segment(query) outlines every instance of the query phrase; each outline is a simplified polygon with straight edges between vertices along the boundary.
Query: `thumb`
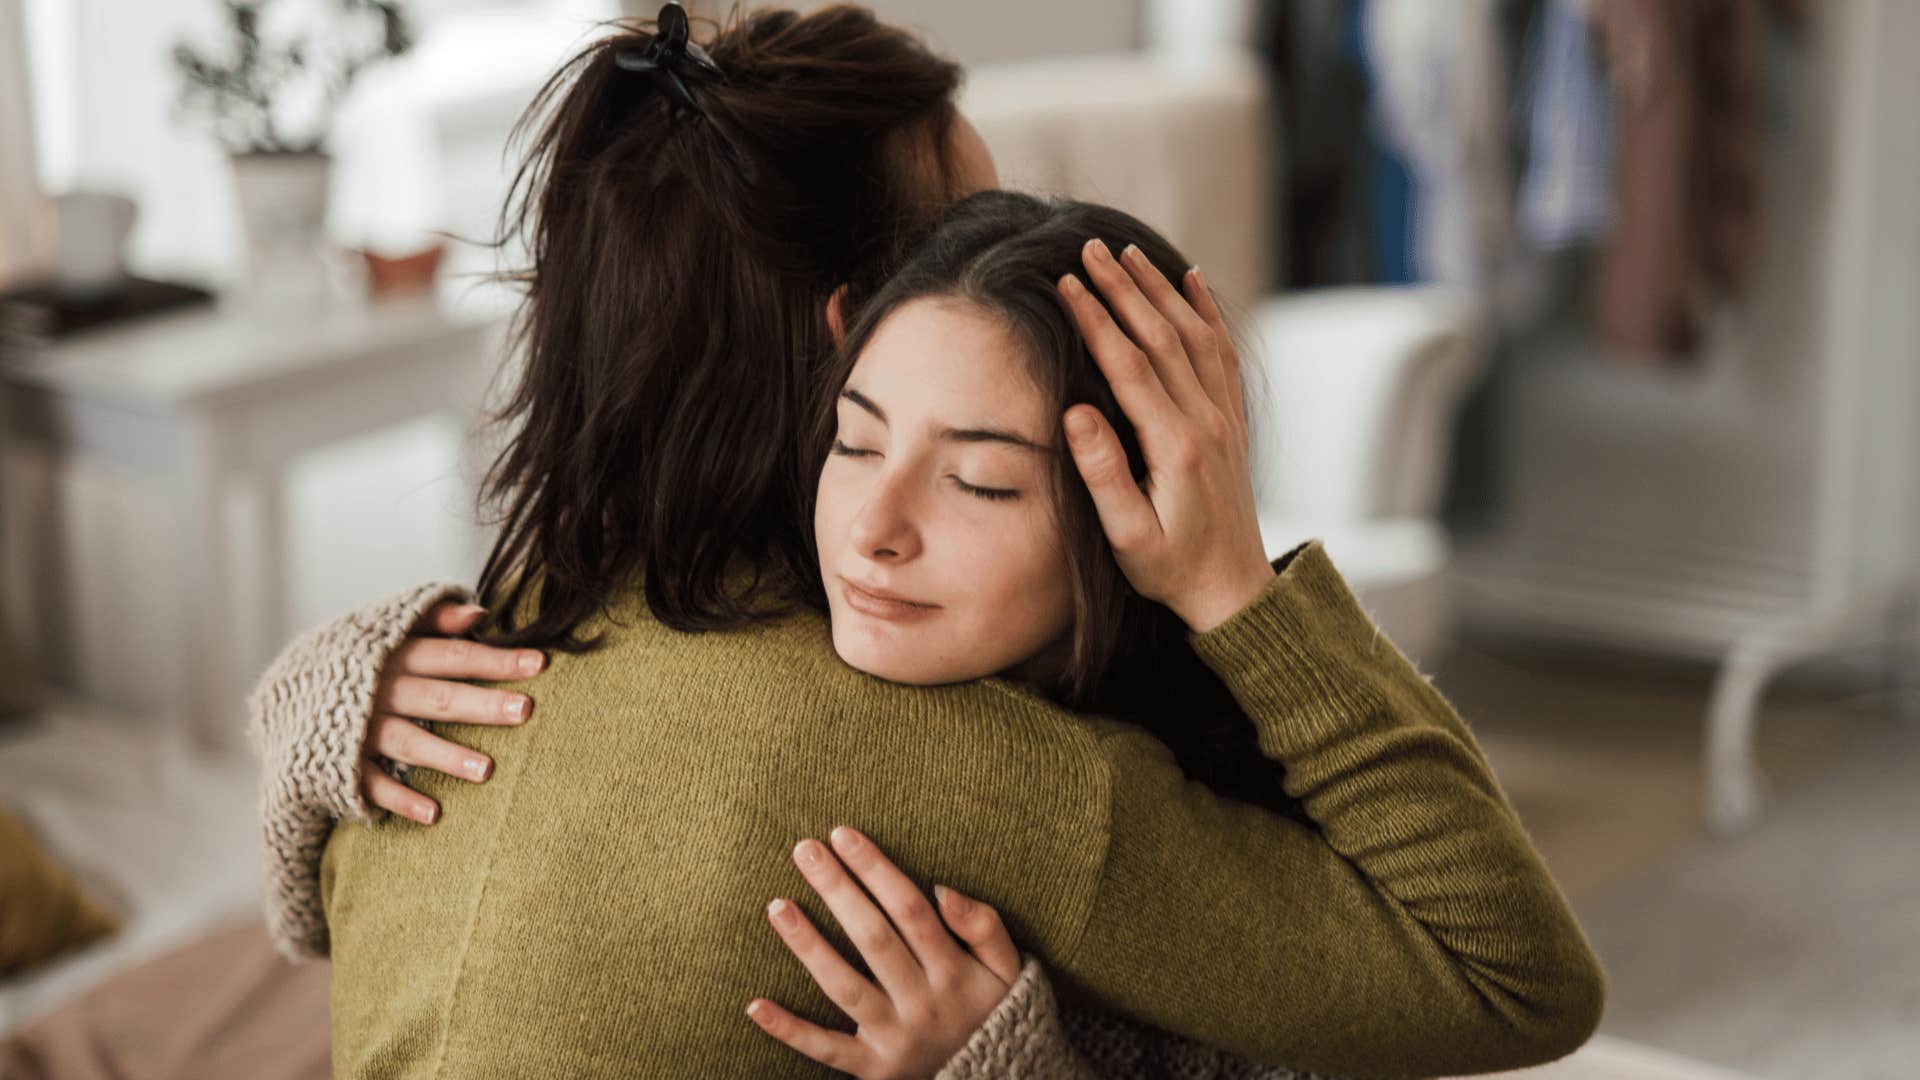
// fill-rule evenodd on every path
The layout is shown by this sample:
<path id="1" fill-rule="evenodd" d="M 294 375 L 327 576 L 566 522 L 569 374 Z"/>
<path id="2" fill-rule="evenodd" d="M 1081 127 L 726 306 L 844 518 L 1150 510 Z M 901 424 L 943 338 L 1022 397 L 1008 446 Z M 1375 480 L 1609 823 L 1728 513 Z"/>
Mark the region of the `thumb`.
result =
<path id="1" fill-rule="evenodd" d="M 1005 984 L 1010 985 L 1018 979 L 1022 961 L 996 909 L 984 903 L 967 897 L 944 885 L 935 885 L 934 890 L 943 921 L 954 934 L 969 946 L 975 957 Z"/>
<path id="2" fill-rule="evenodd" d="M 1133 478 L 1124 449 L 1104 416 L 1092 406 L 1076 405 L 1064 413 L 1063 423 L 1074 462 L 1091 495 L 1104 532 L 1117 553 L 1135 550 L 1160 533 L 1160 523 L 1150 500 Z"/>

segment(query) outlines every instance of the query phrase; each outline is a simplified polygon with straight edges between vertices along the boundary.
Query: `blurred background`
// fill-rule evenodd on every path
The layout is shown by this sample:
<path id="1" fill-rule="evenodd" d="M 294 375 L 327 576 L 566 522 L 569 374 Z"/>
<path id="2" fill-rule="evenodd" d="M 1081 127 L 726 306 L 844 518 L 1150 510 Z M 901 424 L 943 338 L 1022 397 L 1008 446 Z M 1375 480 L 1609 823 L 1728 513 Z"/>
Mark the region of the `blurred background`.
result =
<path id="1" fill-rule="evenodd" d="M 1920 5 L 1906 0 L 968 0 L 878 0 L 881 17 L 915 27 L 970 69 L 962 106 L 988 139 L 1006 185 L 1106 201 L 1140 215 L 1184 247 L 1236 310 L 1252 361 L 1262 529 L 1275 553 L 1318 535 L 1382 627 L 1467 717 L 1594 941 L 1612 980 L 1602 1037 L 1543 1077 L 1908 1077 L 1920 1075 L 1920 624 L 1920 302 Z M 494 437 L 480 426 L 513 296 L 483 279 L 506 254 L 486 248 L 512 167 L 507 132 L 542 80 L 608 17 L 653 14 L 656 4 L 555 0 L 0 0 L 0 844 L 95 903 L 98 927 L 59 956 L 0 959 L 0 1036 L 82 1030 L 125 1049 L 101 1075 L 200 1076 L 247 1044 L 230 1014 L 167 1019 L 114 997 L 181 945 L 238 942 L 258 901 L 251 762 L 239 732 L 245 689 L 296 630 L 422 579 L 474 580 L 488 538 L 472 503 Z M 324 966 L 292 985 L 259 953 L 259 996 L 298 995 L 324 1018 Z M 324 1051 L 324 1023 L 269 1041 Z"/>

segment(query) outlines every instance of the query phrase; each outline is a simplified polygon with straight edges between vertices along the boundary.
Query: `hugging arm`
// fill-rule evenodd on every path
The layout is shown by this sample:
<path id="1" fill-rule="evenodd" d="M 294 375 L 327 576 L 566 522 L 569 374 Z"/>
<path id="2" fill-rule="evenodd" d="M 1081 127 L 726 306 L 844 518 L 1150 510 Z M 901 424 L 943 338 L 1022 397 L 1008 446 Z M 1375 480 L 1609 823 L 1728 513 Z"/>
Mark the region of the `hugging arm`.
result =
<path id="1" fill-rule="evenodd" d="M 1562 1056 L 1581 1044 L 1597 1024 L 1604 994 L 1603 974 L 1576 921 L 1455 710 L 1369 621 L 1317 542 L 1295 551 L 1263 595 L 1221 625 L 1191 638 L 1195 649 L 1225 682 L 1257 729 L 1262 754 L 1284 768 L 1283 788 L 1304 807 L 1311 824 L 1227 800 L 1184 778 L 1164 747 L 1141 730 L 1115 725 L 1100 736 L 1111 780 L 1113 829 L 1102 879 L 1082 935 L 1054 973 L 1062 985 L 1075 984 L 1104 1006 L 1259 1060 L 1349 1075 L 1449 1074 L 1520 1067 Z"/>
<path id="2" fill-rule="evenodd" d="M 262 762 L 260 808 L 265 854 L 266 913 L 270 932 L 279 950 L 295 959 L 327 955 L 328 940 L 319 887 L 319 862 L 336 820 L 373 821 L 390 809 L 429 824 L 438 813 L 434 802 L 401 782 L 408 766 L 428 767 L 478 781 L 491 769 L 485 757 L 433 734 L 413 721 L 510 723 L 526 717 L 529 704 L 524 694 L 471 686 L 451 679 L 511 679 L 537 671 L 544 658 L 535 650 L 496 648 L 457 638 L 476 623 L 480 612 L 457 584 L 431 583 L 398 593 L 323 624 L 291 642 L 258 681 L 248 701 L 248 736 Z"/>
<path id="3" fill-rule="evenodd" d="M 1316 541 L 1269 565 L 1257 524 L 1239 356 L 1203 279 L 1190 269 L 1180 290 L 1134 246 L 1115 257 L 1096 239 L 1083 250 L 1084 272 L 1105 303 L 1069 274 L 1060 292 L 1138 437 L 1148 477 L 1137 483 L 1112 429 L 1094 408 L 1068 409 L 1069 444 L 1117 560 L 1133 587 L 1181 616 L 1196 654 L 1221 678 L 1255 729 L 1260 754 L 1280 767 L 1276 783 L 1305 811 L 1305 821 L 1228 800 L 1181 775 L 1168 748 L 1137 727 L 1096 727 L 1110 785 L 1109 848 L 1082 932 L 1055 972 L 1106 1007 L 1252 1058 L 1321 1071 L 1365 1075 L 1460 1073 L 1520 1067 L 1563 1056 L 1597 1026 L 1605 988 L 1598 962 L 1468 731 L 1450 705 L 1372 624 Z"/>

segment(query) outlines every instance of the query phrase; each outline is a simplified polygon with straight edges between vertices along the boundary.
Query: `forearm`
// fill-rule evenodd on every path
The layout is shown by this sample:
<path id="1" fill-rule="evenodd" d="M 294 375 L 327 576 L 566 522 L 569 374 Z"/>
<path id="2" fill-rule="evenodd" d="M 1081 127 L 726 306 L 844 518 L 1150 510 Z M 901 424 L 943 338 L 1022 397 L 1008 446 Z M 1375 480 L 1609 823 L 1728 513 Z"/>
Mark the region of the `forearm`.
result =
<path id="1" fill-rule="evenodd" d="M 265 853 L 265 897 L 269 930 L 282 952 L 296 959 L 327 954 L 327 931 L 318 891 L 318 867 L 327 837 L 337 819 L 371 821 L 383 813 L 365 801 L 361 782 L 366 738 L 382 668 L 425 612 L 442 600 L 466 598 L 464 588 L 437 582 L 415 588 L 365 606 L 311 630 L 289 644 L 263 674 L 248 700 L 248 736 L 261 760 L 260 811 Z"/>

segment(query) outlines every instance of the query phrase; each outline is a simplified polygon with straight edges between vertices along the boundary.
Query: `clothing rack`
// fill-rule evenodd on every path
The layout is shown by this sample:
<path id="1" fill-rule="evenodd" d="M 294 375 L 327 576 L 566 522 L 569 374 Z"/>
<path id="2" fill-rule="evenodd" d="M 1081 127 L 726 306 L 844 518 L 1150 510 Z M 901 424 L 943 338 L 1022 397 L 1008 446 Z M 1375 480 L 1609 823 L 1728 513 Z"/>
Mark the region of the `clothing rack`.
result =
<path id="1" fill-rule="evenodd" d="M 1920 5 L 1900 0 L 1847 0 L 1807 7 L 1807 69 L 1793 72 L 1798 117 L 1767 168 L 1767 252 L 1748 302 L 1715 326 L 1701 367 L 1690 370 L 1635 368 L 1571 331 L 1509 365 L 1500 441 L 1505 470 L 1501 521 L 1487 535 L 1463 541 L 1455 578 L 1462 617 L 1482 629 L 1561 637 L 1719 662 L 1705 721 L 1706 815 L 1716 832 L 1736 833 L 1756 820 L 1764 787 L 1752 752 L 1757 715 L 1767 684 L 1791 664 L 1873 644 L 1885 646 L 1897 704 L 1910 704 L 1906 679 L 1920 640 L 1920 332 L 1920 123 L 1920 72 L 1905 43 L 1920 39 Z"/>

